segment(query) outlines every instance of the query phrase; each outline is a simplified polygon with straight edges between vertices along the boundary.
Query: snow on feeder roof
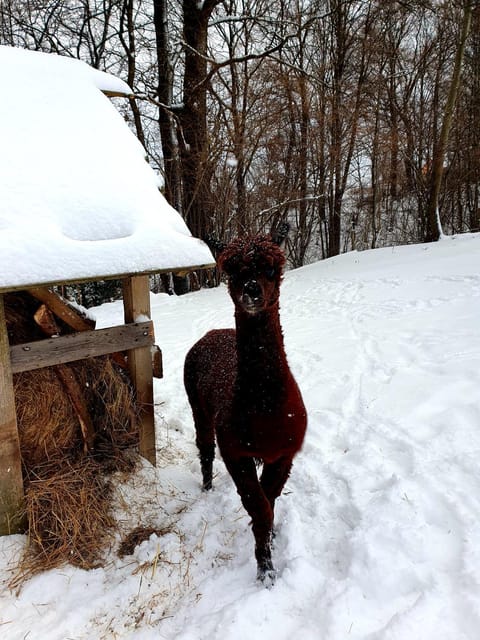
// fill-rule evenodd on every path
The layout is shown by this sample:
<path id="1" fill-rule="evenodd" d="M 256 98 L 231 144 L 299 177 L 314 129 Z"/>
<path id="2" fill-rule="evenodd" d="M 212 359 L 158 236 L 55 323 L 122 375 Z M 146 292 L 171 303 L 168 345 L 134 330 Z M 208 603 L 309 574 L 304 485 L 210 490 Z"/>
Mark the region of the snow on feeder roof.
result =
<path id="1" fill-rule="evenodd" d="M 0 105 L 0 138 L 3 142 L 0 157 L 0 291 L 29 286 L 198 267 L 215 262 L 206 244 L 192 236 L 180 215 L 169 205 L 158 190 L 158 177 L 145 160 L 145 151 L 110 101 L 102 92 L 112 95 L 128 95 L 132 91 L 124 82 L 75 59 L 4 46 L 0 46 L 0 76 L 3 89 Z"/>

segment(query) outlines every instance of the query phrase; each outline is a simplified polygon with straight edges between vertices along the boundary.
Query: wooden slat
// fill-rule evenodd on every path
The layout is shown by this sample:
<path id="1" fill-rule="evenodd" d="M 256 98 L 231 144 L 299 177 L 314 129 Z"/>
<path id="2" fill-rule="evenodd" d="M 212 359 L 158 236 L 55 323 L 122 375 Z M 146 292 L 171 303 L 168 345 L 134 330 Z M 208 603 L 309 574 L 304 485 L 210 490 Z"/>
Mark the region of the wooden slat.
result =
<path id="1" fill-rule="evenodd" d="M 25 526 L 23 511 L 23 483 L 21 467 L 21 458 L 15 408 L 12 373 L 10 362 L 9 345 L 4 310 L 3 296 L 0 294 L 0 535 L 6 535 L 24 530 Z"/>
<path id="2" fill-rule="evenodd" d="M 29 294 L 45 304 L 55 315 L 76 331 L 83 331 L 95 329 L 95 321 L 86 317 L 81 315 L 79 311 L 59 296 L 47 288 L 41 287 L 35 287 L 27 290 Z"/>
<path id="3" fill-rule="evenodd" d="M 152 366 L 153 376 L 158 379 L 161 379 L 163 376 L 163 359 L 161 349 L 157 345 L 153 345 L 151 349 L 152 362 Z"/>
<path id="4" fill-rule="evenodd" d="M 65 364 L 55 366 L 54 371 L 61 382 L 69 398 L 74 411 L 79 421 L 84 443 L 84 451 L 85 453 L 93 448 L 95 434 L 95 430 L 87 405 L 83 391 L 76 377 L 74 369 Z"/>
<path id="5" fill-rule="evenodd" d="M 102 93 L 106 96 L 110 98 L 111 97 L 131 98 L 135 98 L 135 94 L 132 92 L 128 93 L 116 90 L 101 89 Z"/>
<path id="6" fill-rule="evenodd" d="M 132 275 L 128 273 L 114 274 L 104 275 L 100 274 L 87 277 L 62 280 L 56 280 L 41 282 L 41 283 L 33 281 L 15 285 L 8 285 L 0 286 L 0 293 L 29 289 L 39 287 L 49 287 L 62 285 L 77 284 L 92 282 L 100 280 L 123 280 Z M 183 273 L 211 268 L 215 267 L 215 263 L 205 263 L 203 264 L 193 265 L 186 267 L 181 266 L 173 268 L 156 269 L 152 269 L 132 277 L 141 277 L 144 275 L 150 275 L 166 273 Z"/>
<path id="7" fill-rule="evenodd" d="M 44 334 L 50 338 L 54 336 L 58 336 L 61 332 L 54 315 L 50 309 L 44 304 L 42 304 L 33 315 L 33 318 L 38 327 L 41 329 Z"/>
<path id="8" fill-rule="evenodd" d="M 136 391 L 136 398 L 141 410 L 140 418 L 139 450 L 142 456 L 156 466 L 156 448 L 154 415 L 152 358 L 150 346 L 145 348 L 137 348 L 128 352 L 128 362 L 131 379 Z M 123 280 L 124 315 L 126 323 L 133 322 L 138 318 L 151 316 L 149 282 L 148 276 L 134 276 Z"/>
<path id="9" fill-rule="evenodd" d="M 10 347 L 11 368 L 13 373 L 38 369 L 44 367 L 67 363 L 91 357 L 99 356 L 139 347 L 144 347 L 150 349 L 154 342 L 153 333 L 153 322 L 136 323 L 91 331 L 85 331 L 49 339 L 26 343 Z"/>
<path id="10" fill-rule="evenodd" d="M 75 307 L 55 293 L 46 288 L 39 287 L 26 290 L 32 296 L 43 303 L 54 315 L 76 331 L 86 331 L 95 329 L 96 322 L 92 319 L 83 316 Z M 125 357 L 121 352 L 111 353 L 111 356 L 115 363 L 125 370 L 127 368 Z"/>

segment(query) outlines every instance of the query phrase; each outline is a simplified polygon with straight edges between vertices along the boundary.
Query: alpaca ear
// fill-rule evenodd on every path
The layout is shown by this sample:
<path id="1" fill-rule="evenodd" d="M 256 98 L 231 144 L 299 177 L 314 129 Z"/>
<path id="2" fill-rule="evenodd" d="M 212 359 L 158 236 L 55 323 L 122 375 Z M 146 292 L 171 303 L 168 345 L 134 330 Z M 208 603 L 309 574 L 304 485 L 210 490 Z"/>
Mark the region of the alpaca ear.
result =
<path id="1" fill-rule="evenodd" d="M 222 251 L 218 257 L 217 261 L 217 265 L 221 272 L 225 273 L 229 277 L 235 272 L 238 266 L 239 260 L 238 255 L 233 253 Z"/>
<path id="2" fill-rule="evenodd" d="M 290 229 L 290 224 L 286 221 L 279 224 L 277 228 L 272 228 L 270 235 L 273 242 L 279 246 L 283 244 L 287 237 Z"/>

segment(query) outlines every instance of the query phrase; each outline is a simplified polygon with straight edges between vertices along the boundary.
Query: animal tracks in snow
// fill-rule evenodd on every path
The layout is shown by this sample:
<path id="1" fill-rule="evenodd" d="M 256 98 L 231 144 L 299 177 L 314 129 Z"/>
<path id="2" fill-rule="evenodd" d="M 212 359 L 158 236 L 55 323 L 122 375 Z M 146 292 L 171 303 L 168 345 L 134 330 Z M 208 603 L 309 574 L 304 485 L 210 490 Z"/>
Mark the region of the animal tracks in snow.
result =
<path id="1" fill-rule="evenodd" d="M 388 629 L 401 628 L 402 613 L 421 611 L 435 583 L 450 597 L 458 600 L 449 573 L 465 575 L 472 548 L 471 535 L 480 536 L 479 524 L 472 522 L 469 530 L 464 527 L 465 515 L 458 515 L 458 504 L 467 504 L 480 516 L 479 501 L 460 490 L 472 472 L 471 464 L 454 455 L 470 439 L 472 452 L 480 452 L 480 436 L 472 436 L 472 425 L 480 426 L 480 410 L 478 405 L 480 332 L 471 333 L 471 297 L 480 299 L 480 278 L 426 276 L 406 282 L 404 278 L 382 278 L 360 282 L 339 280 L 316 281 L 305 295 L 318 298 L 318 305 L 298 315 L 307 322 L 317 314 L 316 334 L 307 333 L 292 355 L 309 410 L 310 427 L 301 461 L 303 474 L 313 463 L 321 488 L 317 502 L 310 491 L 308 497 L 316 503 L 304 514 L 306 531 L 314 523 L 307 514 L 318 511 L 318 535 L 327 535 L 321 563 L 345 588 L 332 603 L 333 615 L 349 605 L 356 620 L 347 637 L 362 638 L 376 630 L 375 638 L 390 637 Z M 466 622 L 460 624 L 469 639 L 479 614 L 467 598 L 463 606 Z M 362 625 L 357 619 L 368 619 L 367 610 L 379 608 L 381 601 L 385 618 Z M 455 325 L 458 339 L 444 338 L 452 335 L 451 326 L 439 331 L 438 315 Z M 348 634 L 331 623 L 331 638 L 345 638 Z M 354 612 L 350 605 L 360 597 L 366 610 Z M 312 380 L 310 373 L 315 366 L 318 375 Z M 362 589 L 363 597 L 357 596 L 356 589 Z M 334 544 L 327 533 L 333 532 Z"/>

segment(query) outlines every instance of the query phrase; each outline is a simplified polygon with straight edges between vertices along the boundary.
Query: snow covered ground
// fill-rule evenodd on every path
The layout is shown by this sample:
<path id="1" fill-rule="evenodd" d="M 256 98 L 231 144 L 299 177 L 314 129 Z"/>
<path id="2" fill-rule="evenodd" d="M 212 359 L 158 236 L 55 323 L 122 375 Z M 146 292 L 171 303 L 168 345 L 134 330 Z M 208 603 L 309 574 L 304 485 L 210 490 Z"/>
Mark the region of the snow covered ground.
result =
<path id="1" fill-rule="evenodd" d="M 309 413 L 309 430 L 283 496 L 278 501 L 274 560 L 280 573 L 276 586 L 269 591 L 258 584 L 249 522 L 221 460 L 216 462 L 215 492 L 202 494 L 191 417 L 181 380 L 184 353 L 209 328 L 233 325 L 233 308 L 224 286 L 178 298 L 159 295 L 151 298 L 157 337 L 164 354 L 165 378 L 156 384 L 160 468 L 143 467 L 134 478 L 119 485 L 116 510 L 125 532 L 140 524 L 162 528 L 165 533 L 142 543 L 132 555 L 119 560 L 114 547 L 104 568 L 88 571 L 66 567 L 34 577 L 16 595 L 5 588 L 12 566 L 24 543 L 22 535 L 0 539 L 0 635 L 7 640 L 125 639 L 134 640 L 361 640 L 478 640 L 480 632 L 480 235 L 468 235 L 429 245 L 390 248 L 345 255 L 288 273 L 282 286 L 281 309 L 287 353 L 302 390 Z M 96 309 L 100 327 L 122 322 L 121 304 L 115 303 Z"/>

